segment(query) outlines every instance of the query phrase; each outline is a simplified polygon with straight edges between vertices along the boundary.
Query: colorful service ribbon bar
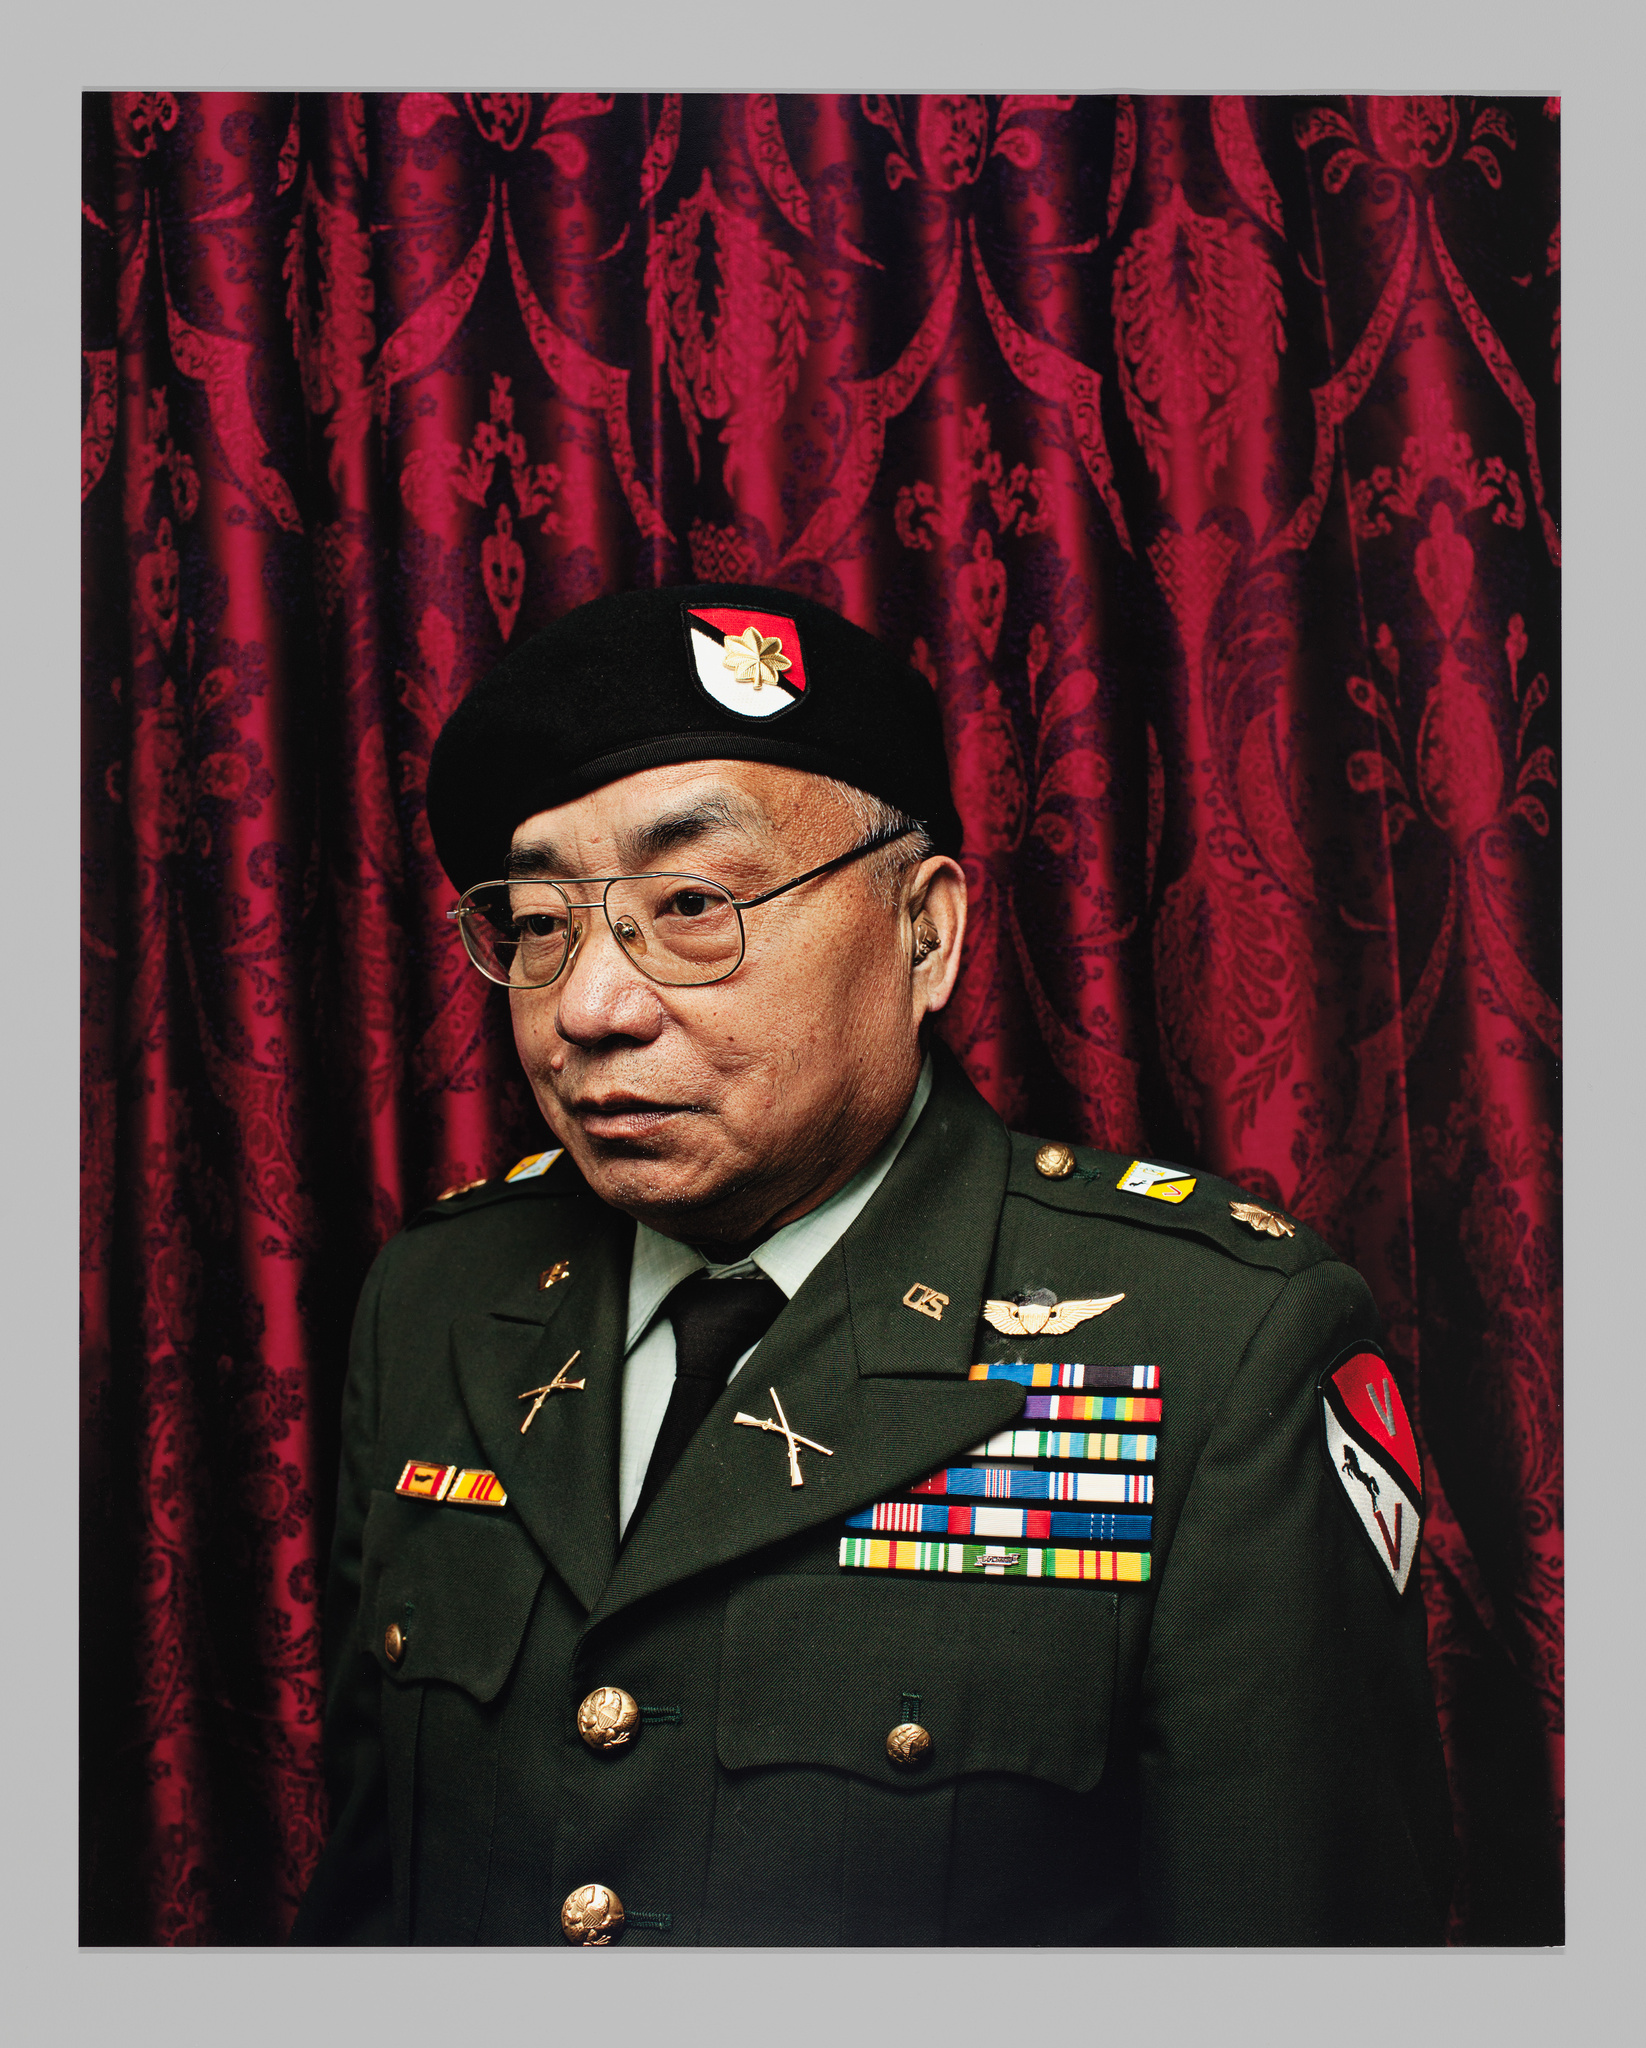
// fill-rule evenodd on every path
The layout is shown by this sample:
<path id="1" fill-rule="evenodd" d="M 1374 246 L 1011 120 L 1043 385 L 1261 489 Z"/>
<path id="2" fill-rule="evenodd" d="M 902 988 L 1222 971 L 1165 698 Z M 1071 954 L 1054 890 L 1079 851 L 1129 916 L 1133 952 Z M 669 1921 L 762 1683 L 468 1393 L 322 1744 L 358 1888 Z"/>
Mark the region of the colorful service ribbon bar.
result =
<path id="1" fill-rule="evenodd" d="M 914 1495 L 1020 1500 L 1058 1500 L 1128 1504 L 1152 1503 L 1153 1474 L 1063 1470 L 1034 1470 L 996 1466 L 964 1466 L 937 1471 L 908 1489 Z"/>
<path id="2" fill-rule="evenodd" d="M 846 1528 L 936 1536 L 1023 1539 L 1073 1544 L 1149 1541 L 1152 1522 L 1151 1515 L 1077 1512 L 1015 1508 L 943 1506 L 909 1502 L 880 1502 L 845 1517 Z"/>
<path id="3" fill-rule="evenodd" d="M 1150 1578 L 1150 1555 L 1144 1551 L 1051 1548 L 855 1536 L 841 1538 L 839 1563 L 845 1569 L 895 1570 L 1065 1581 L 1144 1583 Z"/>
<path id="4" fill-rule="evenodd" d="M 1109 1389 L 1152 1390 L 1159 1386 L 1159 1367 L 1152 1365 L 1092 1365 L 1076 1363 L 1031 1363 L 1000 1361 L 971 1366 L 968 1378 L 973 1381 L 1007 1381 L 1038 1389 L 1101 1388 Z"/>
<path id="5" fill-rule="evenodd" d="M 1028 1429 L 1009 1429 L 993 1435 L 967 1455 L 990 1458 L 1047 1458 L 1059 1460 L 1112 1463 L 1149 1463 L 1155 1460 L 1158 1440 L 1154 1434 L 1043 1431 Z"/>
<path id="6" fill-rule="evenodd" d="M 494 1472 L 413 1460 L 406 1463 L 394 1492 L 403 1496 L 450 1504 L 503 1507 L 508 1497 Z"/>
<path id="7" fill-rule="evenodd" d="M 500 1507 L 506 1504 L 507 1496 L 495 1473 L 488 1470 L 465 1470 L 458 1473 L 446 1496 L 447 1504 L 457 1503 L 476 1506 Z"/>
<path id="8" fill-rule="evenodd" d="M 407 1462 L 394 1491 L 400 1495 L 437 1501 L 443 1500 L 459 1468 L 452 1465 L 438 1465 L 415 1460 Z"/>
<path id="9" fill-rule="evenodd" d="M 1022 1413 L 1027 1421 L 1157 1423 L 1161 1420 L 1162 1402 L 1158 1397 L 1070 1394 L 1042 1394 L 1030 1393 Z"/>

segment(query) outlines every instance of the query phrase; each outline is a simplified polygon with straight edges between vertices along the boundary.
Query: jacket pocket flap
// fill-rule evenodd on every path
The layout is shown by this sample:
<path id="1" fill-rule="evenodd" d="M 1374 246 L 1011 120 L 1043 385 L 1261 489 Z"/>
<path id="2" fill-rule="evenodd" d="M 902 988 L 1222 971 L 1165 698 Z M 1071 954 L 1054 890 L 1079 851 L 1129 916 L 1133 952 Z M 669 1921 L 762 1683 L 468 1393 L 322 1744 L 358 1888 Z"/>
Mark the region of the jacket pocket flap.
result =
<path id="1" fill-rule="evenodd" d="M 364 1531 L 359 1644 L 397 1684 L 437 1679 L 458 1686 L 482 1703 L 495 1698 L 512 1668 L 545 1570 L 543 1558 L 519 1522 L 506 1513 L 445 1507 L 374 1491 Z M 386 1638 L 391 1627 L 402 1632 L 399 1660 L 389 1656 Z"/>
<path id="2" fill-rule="evenodd" d="M 1027 1775 L 1080 1793 L 1095 1787 L 1103 1774 L 1116 1667 L 1119 1605 L 1112 1590 L 1010 1585 L 878 1583 L 798 1575 L 760 1580 L 735 1591 L 727 1605 L 717 1722 L 717 1754 L 727 1768 L 804 1764 L 834 1767 L 882 1783 L 910 1787 L 983 1771 Z M 930 1733 L 931 1751 L 918 1766 L 893 1764 L 885 1747 L 891 1728 L 911 1717 Z M 919 1703 L 906 1713 L 906 1694 Z"/>

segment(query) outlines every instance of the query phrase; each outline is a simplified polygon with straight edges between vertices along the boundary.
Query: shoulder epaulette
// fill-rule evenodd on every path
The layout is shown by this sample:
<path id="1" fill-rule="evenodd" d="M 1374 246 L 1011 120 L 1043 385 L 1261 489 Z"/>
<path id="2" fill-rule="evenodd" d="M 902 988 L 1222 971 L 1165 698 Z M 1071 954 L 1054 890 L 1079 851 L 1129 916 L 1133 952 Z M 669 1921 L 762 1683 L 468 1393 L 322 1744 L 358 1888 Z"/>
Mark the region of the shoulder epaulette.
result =
<path id="1" fill-rule="evenodd" d="M 1246 1189 L 1196 1167 L 1100 1151 L 1013 1134 L 1009 1192 L 1064 1211 L 1104 1216 L 1197 1238 L 1242 1261 L 1291 1274 L 1337 1255 L 1310 1228 L 1272 1205 L 1256 1201 Z"/>
<path id="2" fill-rule="evenodd" d="M 505 1174 L 459 1183 L 447 1189 L 407 1219 L 406 1228 L 465 1214 L 517 1196 L 543 1194 L 567 1195 L 582 1191 L 584 1183 L 561 1147 L 526 1155 Z M 565 1158 L 558 1172 L 550 1171 Z"/>

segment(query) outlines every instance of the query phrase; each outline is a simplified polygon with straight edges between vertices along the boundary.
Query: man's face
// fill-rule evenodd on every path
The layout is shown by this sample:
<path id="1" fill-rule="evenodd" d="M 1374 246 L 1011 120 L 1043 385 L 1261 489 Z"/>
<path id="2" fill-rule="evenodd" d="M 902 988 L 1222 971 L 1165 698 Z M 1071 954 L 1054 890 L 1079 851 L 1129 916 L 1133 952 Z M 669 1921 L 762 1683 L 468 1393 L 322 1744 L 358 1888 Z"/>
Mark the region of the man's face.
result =
<path id="1" fill-rule="evenodd" d="M 678 989 L 650 982 L 619 947 L 599 909 L 582 912 L 584 940 L 557 983 L 510 994 L 517 1049 L 546 1119 L 601 1199 L 670 1236 L 708 1242 L 742 1242 L 808 1211 L 861 1167 L 898 1121 L 919 1073 L 919 1021 L 949 999 L 965 923 L 965 884 L 957 863 L 935 856 L 907 873 L 897 903 L 887 902 L 873 856 L 746 913 L 746 957 L 726 981 Z M 817 777 L 763 763 L 713 762 L 645 770 L 526 820 L 514 835 L 511 870 L 560 880 L 660 870 L 705 875 L 745 900 L 851 848 L 865 836 L 840 795 Z M 919 934 L 930 932 L 939 942 L 918 962 Z"/>

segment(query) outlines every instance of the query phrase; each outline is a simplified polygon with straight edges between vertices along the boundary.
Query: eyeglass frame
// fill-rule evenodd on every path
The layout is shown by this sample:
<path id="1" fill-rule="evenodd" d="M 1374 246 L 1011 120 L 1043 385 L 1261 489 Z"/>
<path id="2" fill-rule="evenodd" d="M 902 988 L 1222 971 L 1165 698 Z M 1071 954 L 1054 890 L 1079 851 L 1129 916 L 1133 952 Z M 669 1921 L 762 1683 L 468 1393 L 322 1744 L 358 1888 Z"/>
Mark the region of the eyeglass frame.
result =
<path id="1" fill-rule="evenodd" d="M 481 975 L 494 985 L 524 992 L 551 987 L 568 971 L 581 946 L 584 926 L 576 922 L 559 967 L 548 981 L 523 984 L 500 980 L 481 966 L 469 944 L 464 917 L 473 906 L 468 900 L 482 890 L 536 883 L 557 889 L 570 911 L 601 909 L 623 958 L 657 986 L 697 988 L 718 985 L 737 971 L 746 956 L 746 931 L 743 912 L 761 906 L 807 882 L 836 871 L 924 829 L 918 822 L 895 828 L 881 828 L 840 855 L 751 898 L 738 900 L 725 886 L 705 876 L 671 871 L 645 871 L 634 874 L 569 878 L 581 886 L 603 885 L 601 898 L 574 902 L 561 882 L 550 877 L 517 876 L 473 884 L 444 915 L 457 923 L 466 955 Z M 637 960 L 619 936 L 609 908 L 609 889 L 619 882 L 664 879 L 698 882 L 726 898 L 738 916 L 739 944 L 736 959 L 721 973 L 697 982 L 662 982 Z"/>

